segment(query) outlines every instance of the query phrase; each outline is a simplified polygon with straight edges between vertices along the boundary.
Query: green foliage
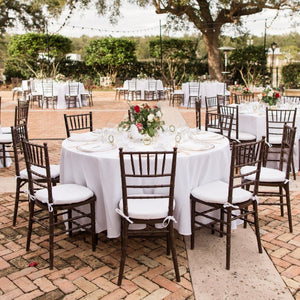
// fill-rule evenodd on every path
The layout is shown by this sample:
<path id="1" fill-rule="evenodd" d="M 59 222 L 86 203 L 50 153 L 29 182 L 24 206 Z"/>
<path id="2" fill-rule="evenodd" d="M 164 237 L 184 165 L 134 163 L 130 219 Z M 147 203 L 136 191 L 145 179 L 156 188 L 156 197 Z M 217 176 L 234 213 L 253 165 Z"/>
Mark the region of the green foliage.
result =
<path id="1" fill-rule="evenodd" d="M 286 88 L 299 89 L 300 87 L 300 63 L 293 63 L 282 67 L 282 79 L 284 84 Z"/>
<path id="2" fill-rule="evenodd" d="M 98 73 L 103 75 L 107 75 L 115 79 L 120 69 L 130 68 L 130 65 L 135 63 L 136 59 L 135 52 L 136 46 L 135 42 L 129 40 L 125 38 L 105 38 L 91 41 L 89 45 L 86 49 L 85 56 L 85 61 L 87 65 L 93 67 Z"/>
<path id="3" fill-rule="evenodd" d="M 239 81 L 239 82 L 243 81 L 246 86 L 253 85 L 261 85 L 262 81 L 262 78 L 264 63 L 266 67 L 266 54 L 263 46 L 255 46 L 251 45 L 243 48 L 238 48 L 232 52 L 229 57 L 230 61 L 231 69 L 231 73 L 234 81 Z"/>
<path id="4" fill-rule="evenodd" d="M 14 72 L 19 72 L 23 78 L 28 78 L 33 76 L 38 77 L 44 77 L 48 75 L 55 76 L 58 67 L 61 61 L 65 59 L 65 55 L 71 51 L 71 40 L 60 35 L 49 35 L 37 33 L 28 33 L 23 35 L 16 35 L 12 37 L 8 45 L 7 54 L 8 54 L 8 58 L 5 64 L 5 74 L 9 77 Z"/>

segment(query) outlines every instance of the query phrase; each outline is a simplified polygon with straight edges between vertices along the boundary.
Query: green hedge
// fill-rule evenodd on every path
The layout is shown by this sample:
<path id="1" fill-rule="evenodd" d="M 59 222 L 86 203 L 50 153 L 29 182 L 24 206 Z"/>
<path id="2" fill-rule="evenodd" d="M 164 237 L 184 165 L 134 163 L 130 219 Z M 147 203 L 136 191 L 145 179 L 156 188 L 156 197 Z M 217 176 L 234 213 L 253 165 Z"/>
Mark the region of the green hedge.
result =
<path id="1" fill-rule="evenodd" d="M 300 63 L 293 63 L 282 67 L 282 80 L 285 86 L 285 88 L 297 89 L 300 88 Z"/>

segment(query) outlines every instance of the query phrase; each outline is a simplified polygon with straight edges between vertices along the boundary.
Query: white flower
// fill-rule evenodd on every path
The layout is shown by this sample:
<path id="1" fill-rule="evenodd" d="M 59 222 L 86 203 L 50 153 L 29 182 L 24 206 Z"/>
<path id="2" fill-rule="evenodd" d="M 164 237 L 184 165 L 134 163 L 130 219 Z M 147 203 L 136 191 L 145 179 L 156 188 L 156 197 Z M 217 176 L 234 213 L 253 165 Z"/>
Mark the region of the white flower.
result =
<path id="1" fill-rule="evenodd" d="M 269 91 L 267 95 L 268 97 L 272 97 L 273 95 L 273 91 L 271 91 L 273 90 Z"/>
<path id="2" fill-rule="evenodd" d="M 262 98 L 262 94 L 258 94 L 258 99 L 261 100 Z"/>
<path id="3" fill-rule="evenodd" d="M 161 113 L 162 112 L 158 111 L 157 110 L 156 115 L 159 119 L 161 117 Z"/>
<path id="4" fill-rule="evenodd" d="M 155 116 L 153 115 L 155 114 L 149 114 L 148 117 L 148 121 L 151 122 L 153 121 Z"/>

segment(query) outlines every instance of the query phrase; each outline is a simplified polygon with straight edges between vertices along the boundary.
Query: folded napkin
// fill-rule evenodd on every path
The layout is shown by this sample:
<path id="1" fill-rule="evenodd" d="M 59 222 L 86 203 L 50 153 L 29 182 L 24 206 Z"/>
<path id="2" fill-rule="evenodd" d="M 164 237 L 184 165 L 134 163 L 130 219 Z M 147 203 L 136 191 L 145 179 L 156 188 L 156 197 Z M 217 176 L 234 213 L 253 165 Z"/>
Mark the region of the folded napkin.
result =
<path id="1" fill-rule="evenodd" d="M 192 151 L 204 151 L 213 149 L 216 146 L 213 144 L 198 144 L 191 142 L 186 142 L 178 145 L 179 150 Z"/>
<path id="2" fill-rule="evenodd" d="M 210 141 L 223 139 L 223 136 L 219 134 L 213 132 L 205 131 L 194 131 L 190 136 L 190 138 L 194 141 L 199 142 Z"/>
<path id="3" fill-rule="evenodd" d="M 70 137 L 68 139 L 69 141 L 80 142 L 84 142 L 95 141 L 99 138 L 97 136 L 93 135 L 89 132 L 85 133 L 72 133 Z"/>
<path id="4" fill-rule="evenodd" d="M 112 144 L 96 143 L 92 143 L 90 144 L 86 144 L 80 145 L 76 148 L 80 151 L 87 152 L 101 152 L 108 151 L 112 150 L 116 148 L 116 145 Z"/>

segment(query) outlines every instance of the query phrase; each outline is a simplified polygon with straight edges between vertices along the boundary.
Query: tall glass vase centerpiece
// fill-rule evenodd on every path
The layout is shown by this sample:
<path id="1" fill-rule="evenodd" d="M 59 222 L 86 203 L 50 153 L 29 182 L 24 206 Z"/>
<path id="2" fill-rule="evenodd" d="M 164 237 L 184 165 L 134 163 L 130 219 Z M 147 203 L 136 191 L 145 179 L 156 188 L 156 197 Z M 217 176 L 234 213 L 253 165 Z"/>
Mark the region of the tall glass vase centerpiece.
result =
<path id="1" fill-rule="evenodd" d="M 262 94 L 258 95 L 259 100 L 268 104 L 270 105 L 268 106 L 273 106 L 277 104 L 277 102 L 280 98 L 280 93 L 277 91 L 272 89 L 271 87 L 267 86 L 262 92 Z"/>
<path id="2" fill-rule="evenodd" d="M 133 124 L 136 128 L 141 135 L 147 134 L 151 137 L 155 136 L 159 130 L 164 128 L 162 126 L 166 123 L 162 119 L 162 115 L 161 108 L 159 104 L 152 107 L 147 104 L 148 103 L 144 103 L 140 105 L 130 105 L 129 113 L 127 118 L 119 124 L 119 127 L 126 130 L 130 130 Z"/>

